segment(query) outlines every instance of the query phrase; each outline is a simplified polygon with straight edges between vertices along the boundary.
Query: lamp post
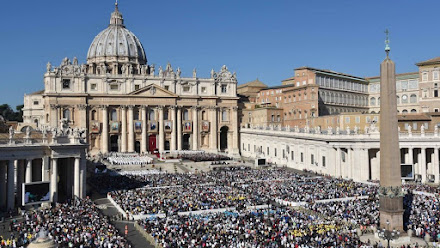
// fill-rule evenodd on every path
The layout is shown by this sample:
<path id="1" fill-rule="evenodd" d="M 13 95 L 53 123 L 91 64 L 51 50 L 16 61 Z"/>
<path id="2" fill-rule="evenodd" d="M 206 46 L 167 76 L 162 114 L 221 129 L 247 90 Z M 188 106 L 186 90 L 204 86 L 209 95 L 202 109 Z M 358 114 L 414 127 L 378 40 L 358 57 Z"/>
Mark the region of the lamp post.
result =
<path id="1" fill-rule="evenodd" d="M 378 236 L 382 239 L 387 240 L 387 248 L 390 248 L 390 240 L 395 240 L 399 238 L 400 236 L 400 231 L 396 231 L 394 228 L 391 232 L 391 230 L 389 230 L 389 224 L 390 224 L 389 220 L 386 221 L 387 227 L 387 229 L 378 229 L 377 232 Z"/>

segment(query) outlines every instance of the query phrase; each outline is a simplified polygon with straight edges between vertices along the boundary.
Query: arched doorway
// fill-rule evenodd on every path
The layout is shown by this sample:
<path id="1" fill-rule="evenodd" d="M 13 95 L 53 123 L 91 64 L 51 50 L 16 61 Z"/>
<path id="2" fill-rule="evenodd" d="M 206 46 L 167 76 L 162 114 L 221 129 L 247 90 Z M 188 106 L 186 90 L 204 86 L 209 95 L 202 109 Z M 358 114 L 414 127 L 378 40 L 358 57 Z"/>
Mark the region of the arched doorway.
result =
<path id="1" fill-rule="evenodd" d="M 119 136 L 117 135 L 111 135 L 110 138 L 110 151 L 113 152 L 117 152 L 119 151 L 118 142 Z"/>
<path id="2" fill-rule="evenodd" d="M 136 153 L 140 153 L 140 143 L 141 142 L 137 141 L 135 143 L 135 151 Z"/>
<path id="3" fill-rule="evenodd" d="M 182 145 L 182 149 L 185 150 L 190 150 L 190 134 L 184 134 L 183 136 Z"/>
<path id="4" fill-rule="evenodd" d="M 227 126 L 223 126 L 220 130 L 220 149 L 223 153 L 228 147 L 228 132 L 229 128 Z"/>
<path id="5" fill-rule="evenodd" d="M 149 144 L 148 142 L 149 146 L 148 147 L 150 152 L 152 153 L 157 149 L 156 142 L 156 136 L 155 134 L 151 134 L 150 136 L 149 134 Z"/>
<path id="6" fill-rule="evenodd" d="M 165 150 L 170 150 L 170 141 L 169 140 L 165 140 L 164 147 Z"/>

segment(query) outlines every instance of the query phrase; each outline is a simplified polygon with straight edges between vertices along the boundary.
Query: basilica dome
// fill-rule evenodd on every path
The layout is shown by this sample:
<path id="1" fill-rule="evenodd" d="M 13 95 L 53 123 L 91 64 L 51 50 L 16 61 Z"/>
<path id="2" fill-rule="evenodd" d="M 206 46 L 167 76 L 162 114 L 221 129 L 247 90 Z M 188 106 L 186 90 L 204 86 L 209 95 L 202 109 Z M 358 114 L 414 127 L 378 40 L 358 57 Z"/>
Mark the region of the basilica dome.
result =
<path id="1" fill-rule="evenodd" d="M 88 64 L 111 63 L 127 63 L 144 65 L 147 61 L 144 49 L 140 41 L 132 32 L 125 28 L 122 14 L 118 11 L 118 6 L 116 3 L 115 10 L 111 15 L 110 25 L 96 36 L 90 46 L 87 56 L 87 60 Z"/>

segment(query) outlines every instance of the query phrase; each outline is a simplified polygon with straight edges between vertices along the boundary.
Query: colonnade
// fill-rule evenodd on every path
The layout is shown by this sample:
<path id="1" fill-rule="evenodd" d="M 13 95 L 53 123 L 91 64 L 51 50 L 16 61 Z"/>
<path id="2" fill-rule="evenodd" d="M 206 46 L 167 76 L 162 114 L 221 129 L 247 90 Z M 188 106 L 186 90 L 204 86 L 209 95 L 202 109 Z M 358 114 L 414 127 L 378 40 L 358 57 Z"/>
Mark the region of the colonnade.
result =
<path id="1" fill-rule="evenodd" d="M 45 156 L 41 158 L 29 158 L 4 160 L 0 161 L 0 211 L 12 209 L 16 206 L 22 206 L 23 183 L 28 183 L 50 181 L 51 200 L 54 202 L 58 202 L 58 183 L 60 182 L 59 167 L 58 159 L 63 159 L 62 167 L 72 166 L 72 160 L 73 162 L 73 180 L 66 179 L 69 181 L 73 181 L 69 186 L 68 182 L 63 182 L 63 185 L 67 185 L 68 189 L 72 189 L 71 195 L 82 198 L 86 196 L 86 159 L 82 157 L 60 158 Z M 70 170 L 66 169 L 65 175 L 68 179 L 70 175 Z"/>
<path id="2" fill-rule="evenodd" d="M 241 155 L 248 157 L 262 157 L 277 165 L 286 166 L 301 170 L 305 169 L 328 175 L 361 181 L 380 180 L 380 150 L 379 135 L 331 135 L 295 133 L 283 131 L 263 130 L 241 128 Z M 414 136 L 410 137 L 402 135 L 400 139 L 401 164 L 413 165 L 414 180 L 424 183 L 440 183 L 440 169 L 439 144 L 440 138 L 436 136 Z"/>

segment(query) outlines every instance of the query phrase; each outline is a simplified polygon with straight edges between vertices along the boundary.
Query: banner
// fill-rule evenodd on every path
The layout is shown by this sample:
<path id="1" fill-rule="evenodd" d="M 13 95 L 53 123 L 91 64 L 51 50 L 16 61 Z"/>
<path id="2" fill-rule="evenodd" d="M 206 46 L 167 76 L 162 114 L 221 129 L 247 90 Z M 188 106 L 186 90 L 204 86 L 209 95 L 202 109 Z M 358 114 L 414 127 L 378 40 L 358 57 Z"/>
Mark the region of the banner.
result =
<path id="1" fill-rule="evenodd" d="M 190 121 L 184 121 L 183 124 L 183 132 L 189 133 L 187 132 L 192 132 L 192 122 Z"/>
<path id="2" fill-rule="evenodd" d="M 202 132 L 209 132 L 210 126 L 210 122 L 208 121 L 202 121 Z"/>

